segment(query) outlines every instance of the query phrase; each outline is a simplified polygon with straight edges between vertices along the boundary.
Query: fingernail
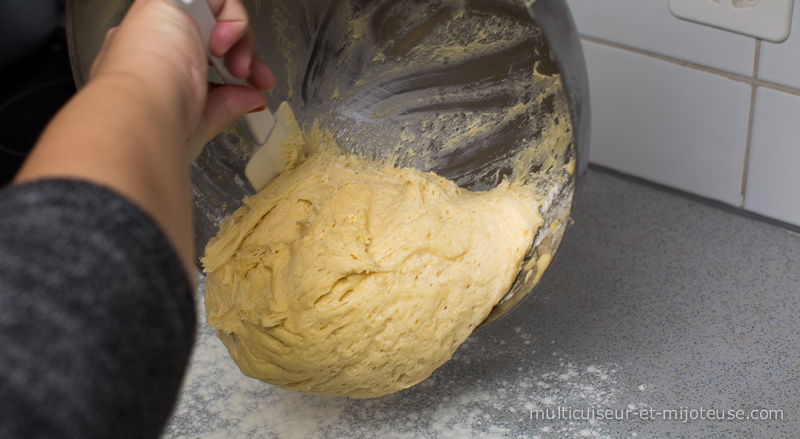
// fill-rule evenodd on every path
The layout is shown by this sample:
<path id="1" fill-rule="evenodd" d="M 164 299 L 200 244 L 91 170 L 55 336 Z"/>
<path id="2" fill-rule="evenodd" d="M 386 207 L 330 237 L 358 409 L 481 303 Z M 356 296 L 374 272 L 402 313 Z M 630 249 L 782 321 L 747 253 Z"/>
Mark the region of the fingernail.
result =
<path id="1" fill-rule="evenodd" d="M 266 110 L 267 107 L 266 106 L 262 106 L 257 108 L 253 110 L 252 110 L 247 114 L 250 114 L 260 112 Z"/>

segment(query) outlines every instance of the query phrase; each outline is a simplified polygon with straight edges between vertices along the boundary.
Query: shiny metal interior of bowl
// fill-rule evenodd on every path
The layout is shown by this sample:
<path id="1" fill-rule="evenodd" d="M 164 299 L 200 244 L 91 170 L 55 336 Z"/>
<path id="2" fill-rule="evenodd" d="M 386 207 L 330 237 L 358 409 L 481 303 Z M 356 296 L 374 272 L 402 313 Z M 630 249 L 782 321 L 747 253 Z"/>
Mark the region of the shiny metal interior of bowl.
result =
<path id="1" fill-rule="evenodd" d="M 332 134 L 341 148 L 349 151 L 436 173 L 470 190 L 486 190 L 511 177 L 532 184 L 543 203 L 544 223 L 513 287 L 484 323 L 489 324 L 518 303 L 532 288 L 546 268 L 550 256 L 554 255 L 563 237 L 579 179 L 587 164 L 588 98 L 583 60 L 568 10 L 561 0 L 538 0 L 527 4 L 511 0 L 293 0 L 245 0 L 257 41 L 257 51 L 278 76 L 278 85 L 268 95 L 271 111 L 282 101 L 289 101 L 301 125 L 315 121 Z M 224 217 L 239 209 L 242 199 L 254 193 L 242 172 L 254 145 L 243 122 L 239 121 L 212 141 L 192 166 L 195 239 L 198 259 Z M 75 79 L 82 86 L 107 30 L 119 23 L 131 0 L 72 0 L 68 5 L 68 32 Z M 534 17 L 546 16 L 547 25 L 540 27 Z M 545 32 L 562 39 L 546 38 Z"/>

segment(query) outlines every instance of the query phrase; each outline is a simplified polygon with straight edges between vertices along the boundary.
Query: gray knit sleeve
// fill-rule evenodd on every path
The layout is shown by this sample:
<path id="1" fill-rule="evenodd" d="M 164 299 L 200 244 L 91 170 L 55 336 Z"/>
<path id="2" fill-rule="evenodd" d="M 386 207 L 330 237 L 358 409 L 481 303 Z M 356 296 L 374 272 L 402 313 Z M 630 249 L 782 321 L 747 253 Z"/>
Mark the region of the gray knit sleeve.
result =
<path id="1" fill-rule="evenodd" d="M 47 180 L 0 190 L 0 438 L 151 438 L 159 436 L 176 400 L 194 338 L 195 320 L 191 288 L 177 255 L 161 231 L 140 209 L 110 190 L 85 182 L 70 180 Z"/>

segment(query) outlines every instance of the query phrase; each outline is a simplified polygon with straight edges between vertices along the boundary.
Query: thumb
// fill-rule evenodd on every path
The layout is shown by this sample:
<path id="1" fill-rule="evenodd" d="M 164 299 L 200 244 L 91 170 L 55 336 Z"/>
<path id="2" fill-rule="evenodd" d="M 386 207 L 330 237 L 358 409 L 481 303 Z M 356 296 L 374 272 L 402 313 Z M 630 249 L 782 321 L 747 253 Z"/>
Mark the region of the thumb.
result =
<path id="1" fill-rule="evenodd" d="M 200 144 L 192 158 L 198 155 L 203 146 L 209 142 L 218 134 L 239 118 L 252 111 L 266 107 L 268 101 L 261 93 L 248 87 L 229 85 L 211 85 L 207 97 L 198 129 L 194 136 L 195 144 Z"/>

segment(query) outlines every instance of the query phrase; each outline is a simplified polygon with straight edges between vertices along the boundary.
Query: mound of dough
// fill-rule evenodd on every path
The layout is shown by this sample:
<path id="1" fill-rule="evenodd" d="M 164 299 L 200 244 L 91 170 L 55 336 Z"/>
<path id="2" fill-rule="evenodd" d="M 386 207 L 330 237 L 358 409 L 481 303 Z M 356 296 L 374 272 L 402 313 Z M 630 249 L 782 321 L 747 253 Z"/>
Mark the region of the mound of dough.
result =
<path id="1" fill-rule="evenodd" d="M 264 191 L 244 200 L 245 205 L 222 223 L 218 236 L 209 242 L 203 262 L 207 278 L 205 298 L 207 318 L 244 374 L 281 387 L 309 393 L 360 398 L 375 397 L 407 388 L 425 379 L 449 358 L 510 288 L 542 222 L 536 201 L 522 188 L 504 184 L 488 192 L 469 192 L 438 176 L 413 170 L 380 166 L 360 159 L 322 151 L 272 181 Z"/>

